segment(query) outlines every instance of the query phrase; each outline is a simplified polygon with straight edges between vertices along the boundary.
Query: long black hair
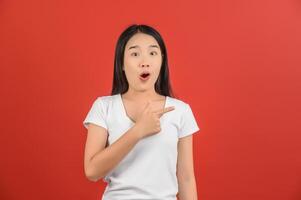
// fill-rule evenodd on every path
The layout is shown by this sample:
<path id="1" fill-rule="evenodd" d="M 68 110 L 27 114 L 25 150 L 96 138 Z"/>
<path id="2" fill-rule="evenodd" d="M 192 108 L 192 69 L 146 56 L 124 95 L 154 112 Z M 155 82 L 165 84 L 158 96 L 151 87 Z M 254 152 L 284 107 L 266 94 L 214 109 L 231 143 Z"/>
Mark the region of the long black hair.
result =
<path id="1" fill-rule="evenodd" d="M 126 28 L 121 34 L 117 42 L 115 50 L 114 69 L 113 85 L 111 95 L 119 94 L 119 93 L 123 94 L 127 91 L 129 86 L 125 73 L 122 69 L 124 62 L 124 55 L 125 47 L 130 38 L 135 34 L 139 32 L 147 34 L 153 37 L 158 43 L 160 47 L 162 56 L 162 64 L 158 78 L 155 84 L 155 91 L 161 95 L 167 96 L 174 97 L 174 95 L 170 83 L 169 76 L 168 61 L 166 47 L 162 38 L 158 31 L 151 27 L 147 25 L 137 24 L 133 24 Z"/>

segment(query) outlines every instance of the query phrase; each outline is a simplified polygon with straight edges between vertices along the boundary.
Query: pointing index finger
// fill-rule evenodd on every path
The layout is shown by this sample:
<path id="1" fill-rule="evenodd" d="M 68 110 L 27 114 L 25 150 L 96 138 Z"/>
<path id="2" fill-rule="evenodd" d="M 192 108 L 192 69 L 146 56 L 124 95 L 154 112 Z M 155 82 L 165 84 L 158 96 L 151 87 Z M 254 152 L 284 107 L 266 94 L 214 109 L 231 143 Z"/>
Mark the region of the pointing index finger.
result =
<path id="1" fill-rule="evenodd" d="M 175 109 L 175 107 L 173 106 L 169 106 L 171 107 L 164 108 L 163 110 L 161 109 L 156 112 L 156 113 L 160 115 L 160 116 L 166 113 Z"/>

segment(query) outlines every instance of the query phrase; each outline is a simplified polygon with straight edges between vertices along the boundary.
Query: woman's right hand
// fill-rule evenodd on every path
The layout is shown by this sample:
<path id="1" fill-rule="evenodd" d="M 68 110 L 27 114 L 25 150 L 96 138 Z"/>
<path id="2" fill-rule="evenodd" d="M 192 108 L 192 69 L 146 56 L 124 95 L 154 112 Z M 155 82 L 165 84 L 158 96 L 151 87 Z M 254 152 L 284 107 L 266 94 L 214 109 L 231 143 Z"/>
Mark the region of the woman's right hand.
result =
<path id="1" fill-rule="evenodd" d="M 175 109 L 174 106 L 172 106 L 162 109 L 154 111 L 152 109 L 152 103 L 153 102 L 149 101 L 148 102 L 144 109 L 140 114 L 136 122 L 135 126 L 137 126 L 139 131 L 140 137 L 141 139 L 145 137 L 153 135 L 161 131 L 160 117 L 164 114 Z"/>

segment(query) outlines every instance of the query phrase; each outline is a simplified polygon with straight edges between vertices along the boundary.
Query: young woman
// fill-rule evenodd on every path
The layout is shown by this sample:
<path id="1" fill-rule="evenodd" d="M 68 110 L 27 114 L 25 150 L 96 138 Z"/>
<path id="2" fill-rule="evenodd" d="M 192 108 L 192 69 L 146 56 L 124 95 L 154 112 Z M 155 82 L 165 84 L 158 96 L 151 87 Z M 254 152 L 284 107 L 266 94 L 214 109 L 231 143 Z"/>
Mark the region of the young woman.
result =
<path id="1" fill-rule="evenodd" d="M 118 40 L 115 53 L 113 86 L 111 95 L 96 97 L 83 123 L 88 130 L 84 156 L 84 164 L 85 174 L 89 180 L 94 181 L 101 179 L 108 183 L 101 200 L 177 200 L 177 194 L 180 200 L 197 200 L 197 195 L 193 164 L 192 139 L 192 134 L 197 132 L 199 128 L 189 105 L 173 96 L 170 85 L 169 78 L 167 53 L 165 45 L 161 36 L 154 28 L 146 25 L 131 25 L 121 34 Z"/>

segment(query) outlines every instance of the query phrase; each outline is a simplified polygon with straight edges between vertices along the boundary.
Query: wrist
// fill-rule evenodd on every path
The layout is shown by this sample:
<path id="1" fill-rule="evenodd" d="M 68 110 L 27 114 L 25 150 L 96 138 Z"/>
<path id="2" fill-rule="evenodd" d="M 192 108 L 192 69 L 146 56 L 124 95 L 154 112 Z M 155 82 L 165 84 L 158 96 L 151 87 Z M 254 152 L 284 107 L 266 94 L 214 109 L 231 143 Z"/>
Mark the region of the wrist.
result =
<path id="1" fill-rule="evenodd" d="M 141 126 L 137 123 L 132 127 L 133 133 L 137 138 L 139 140 L 143 138 L 142 131 L 142 130 Z"/>

